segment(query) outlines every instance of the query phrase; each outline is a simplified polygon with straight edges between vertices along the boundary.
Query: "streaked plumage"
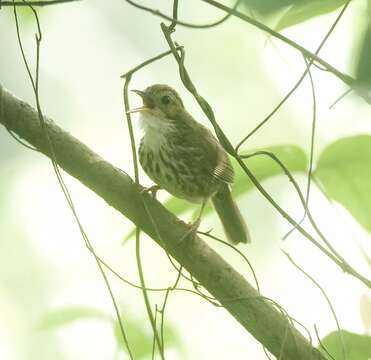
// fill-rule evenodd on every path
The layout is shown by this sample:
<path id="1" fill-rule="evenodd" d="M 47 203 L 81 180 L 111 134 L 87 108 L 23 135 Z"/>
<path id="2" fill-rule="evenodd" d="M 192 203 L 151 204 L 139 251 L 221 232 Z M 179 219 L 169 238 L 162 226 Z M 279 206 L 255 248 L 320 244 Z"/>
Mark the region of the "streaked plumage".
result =
<path id="1" fill-rule="evenodd" d="M 144 133 L 139 149 L 139 160 L 144 170 L 155 183 L 175 196 L 196 203 L 204 203 L 211 198 L 222 221 L 227 236 L 232 243 L 245 242 L 249 241 L 248 233 L 243 220 L 231 196 L 229 185 L 233 183 L 234 174 L 233 169 L 227 154 L 209 130 L 195 121 L 185 109 L 182 101 L 176 91 L 166 85 L 153 85 L 143 92 L 136 91 L 143 99 L 144 107 L 137 109 L 141 113 L 140 118 Z M 224 206 L 228 207 L 223 210 L 217 208 Z"/>

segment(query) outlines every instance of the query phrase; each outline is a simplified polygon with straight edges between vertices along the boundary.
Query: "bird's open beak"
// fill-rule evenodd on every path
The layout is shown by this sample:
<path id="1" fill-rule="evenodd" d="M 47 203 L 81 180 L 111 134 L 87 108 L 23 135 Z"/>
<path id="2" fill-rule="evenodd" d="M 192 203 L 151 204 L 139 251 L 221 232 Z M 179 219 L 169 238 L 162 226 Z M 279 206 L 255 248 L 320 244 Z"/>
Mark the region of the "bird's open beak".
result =
<path id="1" fill-rule="evenodd" d="M 151 108 L 144 106 L 136 108 L 130 110 L 125 113 L 129 114 L 139 112 L 147 111 Z"/>
<path id="2" fill-rule="evenodd" d="M 145 92 L 138 90 L 131 90 L 131 91 L 136 93 L 137 94 L 142 98 L 144 106 L 136 108 L 130 110 L 126 112 L 127 114 L 131 113 L 142 112 L 147 111 L 153 108 L 151 99 L 148 96 Z"/>

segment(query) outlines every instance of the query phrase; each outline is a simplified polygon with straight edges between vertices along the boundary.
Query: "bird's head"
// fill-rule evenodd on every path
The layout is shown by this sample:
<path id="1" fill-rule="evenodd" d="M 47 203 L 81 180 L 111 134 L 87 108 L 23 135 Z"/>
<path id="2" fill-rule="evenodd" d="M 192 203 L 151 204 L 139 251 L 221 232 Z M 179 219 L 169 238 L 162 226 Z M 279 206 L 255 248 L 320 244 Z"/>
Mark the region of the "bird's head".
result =
<path id="1" fill-rule="evenodd" d="M 131 90 L 136 93 L 142 98 L 143 106 L 129 111 L 129 113 L 140 112 L 143 118 L 151 118 L 151 121 L 171 121 L 176 119 L 184 110 L 183 102 L 177 92 L 172 88 L 166 85 L 156 84 L 147 88 L 143 91 L 137 90 Z"/>

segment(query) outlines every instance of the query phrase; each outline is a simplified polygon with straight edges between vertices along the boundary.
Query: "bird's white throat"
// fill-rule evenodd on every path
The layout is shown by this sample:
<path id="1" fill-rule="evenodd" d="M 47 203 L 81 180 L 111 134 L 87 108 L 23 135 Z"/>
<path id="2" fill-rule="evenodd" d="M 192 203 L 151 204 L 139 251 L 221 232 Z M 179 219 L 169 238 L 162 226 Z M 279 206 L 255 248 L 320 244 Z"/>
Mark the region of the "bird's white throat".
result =
<path id="1" fill-rule="evenodd" d="M 146 112 L 141 112 L 139 120 L 140 122 L 140 126 L 144 133 L 144 139 L 145 145 L 155 151 L 159 148 L 166 139 L 167 134 L 174 129 L 174 125 L 166 118 L 160 118 Z"/>

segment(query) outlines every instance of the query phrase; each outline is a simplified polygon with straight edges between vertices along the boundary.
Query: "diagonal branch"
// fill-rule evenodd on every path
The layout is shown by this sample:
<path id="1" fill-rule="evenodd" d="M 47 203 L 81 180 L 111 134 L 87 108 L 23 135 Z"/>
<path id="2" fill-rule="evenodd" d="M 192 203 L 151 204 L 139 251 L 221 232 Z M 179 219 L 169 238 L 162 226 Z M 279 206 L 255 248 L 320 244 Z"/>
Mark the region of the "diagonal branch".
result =
<path id="1" fill-rule="evenodd" d="M 141 193 L 142 188 L 138 185 L 126 174 L 105 161 L 82 143 L 49 120 L 45 118 L 45 126 L 51 140 L 57 162 L 64 170 L 87 186 L 110 205 L 134 223 L 150 236 L 194 276 L 224 307 L 249 332 L 273 354 L 281 359 L 294 360 L 325 360 L 325 357 L 306 340 L 283 313 L 277 310 L 270 301 L 263 297 L 236 271 L 197 236 L 192 240 L 179 241 L 189 229 L 150 195 Z M 0 84 L 0 123 L 27 141 L 45 155 L 50 156 L 48 142 L 40 125 L 37 111 L 5 90 Z"/>

